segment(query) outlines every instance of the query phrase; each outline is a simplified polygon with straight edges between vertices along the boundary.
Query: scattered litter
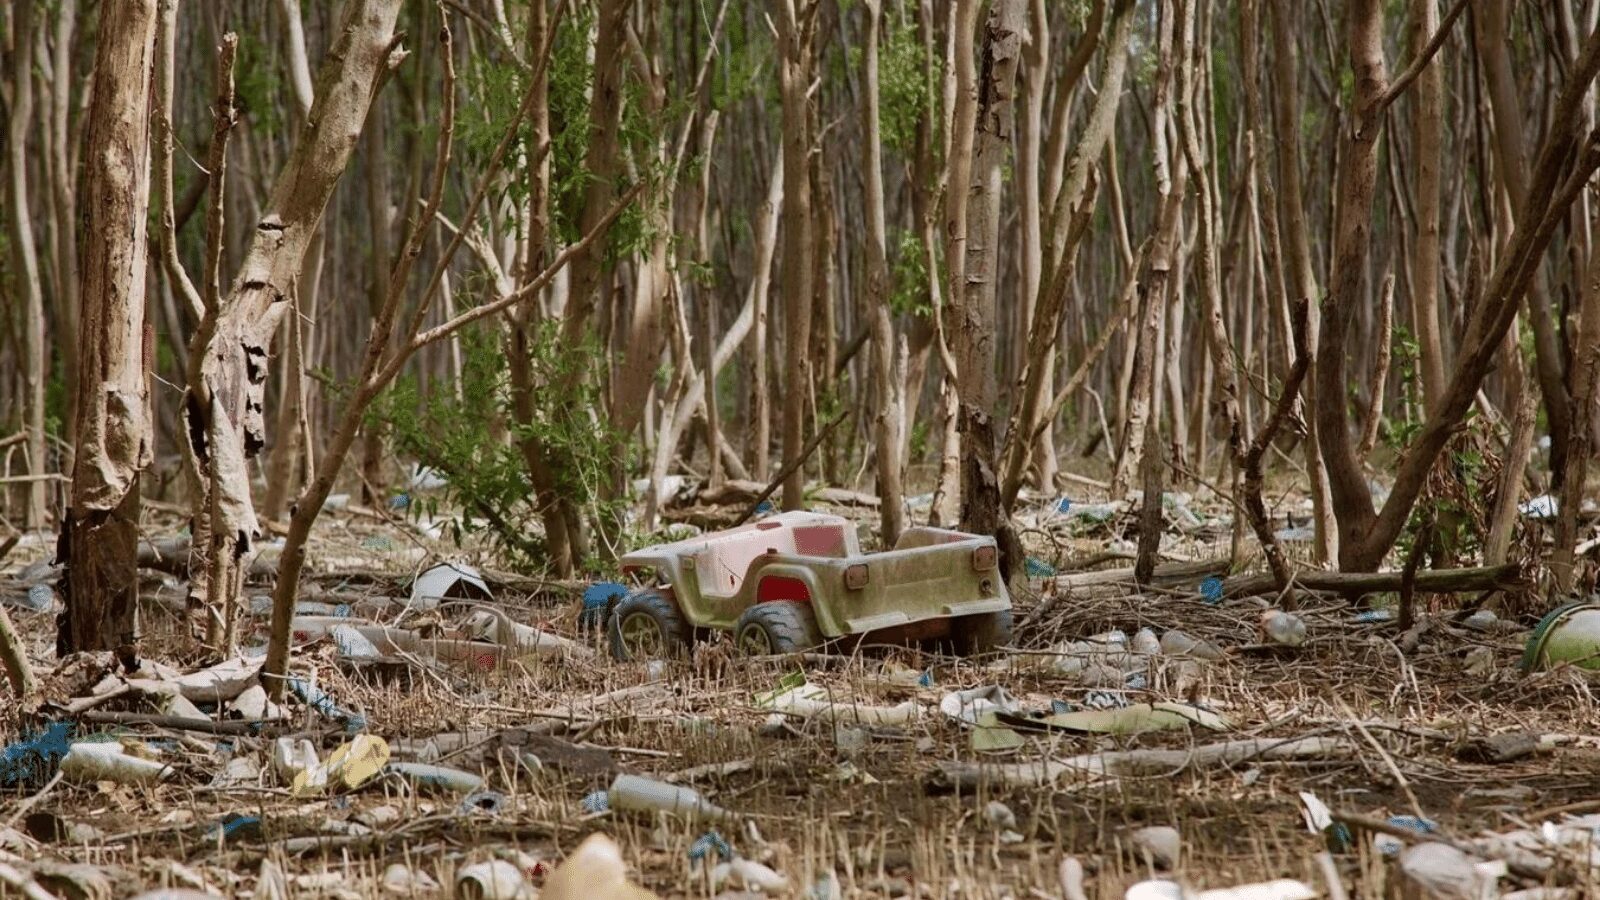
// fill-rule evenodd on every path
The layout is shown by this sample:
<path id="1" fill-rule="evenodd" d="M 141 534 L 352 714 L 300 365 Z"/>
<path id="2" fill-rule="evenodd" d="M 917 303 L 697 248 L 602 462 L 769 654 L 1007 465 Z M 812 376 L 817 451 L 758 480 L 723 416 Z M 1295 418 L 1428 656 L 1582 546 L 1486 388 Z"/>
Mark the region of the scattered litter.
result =
<path id="1" fill-rule="evenodd" d="M 1436 822 L 1407 815 L 1391 816 L 1387 821 L 1392 826 L 1421 835 L 1432 834 L 1437 830 Z M 1373 846 L 1384 856 L 1397 856 L 1406 846 L 1405 842 L 1391 834 L 1373 834 Z"/>
<path id="2" fill-rule="evenodd" d="M 73 744 L 60 763 L 60 771 L 65 778 L 81 782 L 109 781 L 127 784 L 150 784 L 171 776 L 173 772 L 171 767 L 158 761 L 130 754 L 122 744 L 107 742 L 79 742 Z"/>
<path id="3" fill-rule="evenodd" d="M 717 865 L 711 873 L 711 887 L 714 892 L 726 887 L 732 887 L 772 894 L 778 894 L 787 891 L 789 884 L 788 877 L 760 863 L 746 859 L 735 859 Z"/>
<path id="4" fill-rule="evenodd" d="M 1314 526 L 1309 524 L 1305 525 L 1289 527 L 1276 531 L 1273 536 L 1279 543 L 1304 543 L 1314 541 L 1316 534 Z"/>
<path id="5" fill-rule="evenodd" d="M 1177 829 L 1167 826 L 1150 826 L 1137 829 L 1129 835 L 1130 842 L 1137 856 L 1153 867 L 1159 869 L 1171 869 L 1176 865 L 1181 849 L 1181 837 Z"/>
<path id="6" fill-rule="evenodd" d="M 583 658 L 595 656 L 595 650 L 582 644 L 536 628 L 513 621 L 505 614 L 497 610 L 482 609 L 473 612 L 464 619 L 462 626 L 464 632 L 473 639 L 492 642 L 501 646 L 521 650 L 530 650 L 541 655 L 567 655 Z"/>
<path id="7" fill-rule="evenodd" d="M 434 609 L 443 599 L 492 599 L 492 594 L 478 570 L 464 563 L 444 563 L 430 568 L 416 578 L 410 597 L 410 606 L 415 609 Z"/>
<path id="8" fill-rule="evenodd" d="M 1523 671 L 1546 668 L 1559 663 L 1567 663 L 1581 668 L 1600 670 L 1600 603 L 1584 602 L 1565 605 L 1547 614 L 1534 629 L 1527 643 L 1522 661 Z"/>
<path id="9" fill-rule="evenodd" d="M 922 707 L 912 700 L 890 707 L 866 705 L 848 701 L 832 701 L 826 688 L 806 683 L 777 693 L 756 698 L 758 705 L 789 715 L 829 722 L 848 722 L 867 725 L 896 725 L 905 724 L 920 718 Z"/>
<path id="10" fill-rule="evenodd" d="M 1424 842 L 1408 848 L 1400 855 L 1399 868 L 1402 878 L 1425 896 L 1439 900 L 1483 900 L 1497 896 L 1496 886 L 1500 877 L 1506 873 L 1508 867 L 1504 861 L 1483 862 L 1452 846 L 1436 842 Z"/>
<path id="11" fill-rule="evenodd" d="M 440 888 L 439 883 L 424 871 L 412 868 L 402 863 L 393 863 L 386 868 L 382 880 L 383 889 L 387 892 L 406 896 L 437 892 Z"/>
<path id="12" fill-rule="evenodd" d="M 690 845 L 687 855 L 691 861 L 703 860 L 713 856 L 719 860 L 729 860 L 734 855 L 728 842 L 715 830 L 707 832 L 699 837 Z"/>
<path id="13" fill-rule="evenodd" d="M 521 900 L 538 896 L 532 886 L 528 884 L 521 870 L 513 863 L 498 859 L 465 866 L 456 873 L 456 895 L 464 900 Z"/>
<path id="14" fill-rule="evenodd" d="M 0 753 L 0 788 L 22 784 L 41 784 L 50 777 L 70 748 L 73 724 L 69 722 L 52 722 L 39 732 L 7 746 Z"/>
<path id="15" fill-rule="evenodd" d="M 1181 630 L 1171 629 L 1162 634 L 1159 645 L 1160 652 L 1165 656 L 1180 657 L 1186 656 L 1208 661 L 1216 661 L 1224 658 L 1224 653 L 1213 644 L 1203 639 L 1196 638 Z"/>
<path id="16" fill-rule="evenodd" d="M 1035 718 L 1001 713 L 996 716 L 1001 723 L 1016 728 L 1115 734 L 1137 734 L 1152 731 L 1167 730 L 1197 725 L 1211 730 L 1222 731 L 1231 727 L 1227 720 L 1212 711 L 1184 704 L 1163 702 L 1134 704 L 1115 709 L 1089 709 Z"/>
<path id="17" fill-rule="evenodd" d="M 284 782 L 292 784 L 301 773 L 317 768 L 321 764 L 315 748 L 307 739 L 296 740 L 286 737 L 280 737 L 275 740 L 273 747 L 273 763 L 275 771 Z"/>
<path id="18" fill-rule="evenodd" d="M 1310 832 L 1322 836 L 1329 852 L 1342 853 L 1349 849 L 1352 843 L 1352 837 L 1350 831 L 1346 825 L 1333 819 L 1330 809 L 1317 797 L 1309 792 L 1301 791 L 1298 796 L 1302 804 L 1302 816 Z"/>
<path id="19" fill-rule="evenodd" d="M 1055 576 L 1057 572 L 1056 568 L 1045 561 L 1032 557 L 1026 557 L 1024 565 L 1025 576 L 1032 578 L 1046 578 Z"/>
<path id="20" fill-rule="evenodd" d="M 1487 609 L 1479 609 L 1462 621 L 1462 626 L 1479 631 L 1488 631 L 1494 629 L 1499 623 L 1499 618 L 1493 610 Z"/>
<path id="21" fill-rule="evenodd" d="M 1187 892 L 1176 882 L 1164 880 L 1155 880 L 1136 883 L 1127 890 L 1124 900 L 1313 900 L 1318 893 L 1303 882 L 1285 879 L 1269 882 L 1241 885 L 1236 887 L 1192 892 Z"/>
<path id="22" fill-rule="evenodd" d="M 640 776 L 624 774 L 617 776 L 607 793 L 608 808 L 615 811 L 664 812 L 695 820 L 702 819 L 715 821 L 731 818 L 729 812 L 703 799 L 697 791 L 687 787 L 673 785 Z"/>
<path id="23" fill-rule="evenodd" d="M 344 710 L 337 706 L 330 695 L 305 680 L 297 678 L 290 678 L 289 683 L 292 691 L 324 717 L 331 720 L 343 722 L 348 732 L 354 733 L 366 727 L 366 719 L 362 715 Z"/>
<path id="24" fill-rule="evenodd" d="M 612 601 L 623 598 L 629 591 L 625 585 L 613 582 L 600 582 L 587 587 L 582 596 L 582 606 L 579 618 L 579 626 L 586 629 L 602 627 Z"/>
<path id="25" fill-rule="evenodd" d="M 1353 621 L 1364 624 L 1381 623 L 1393 621 L 1396 617 L 1395 611 L 1387 606 L 1374 609 L 1365 610 L 1358 613 L 1353 617 Z"/>
<path id="26" fill-rule="evenodd" d="M 471 794 L 483 788 L 485 782 L 483 776 L 453 768 L 423 763 L 395 762 L 387 765 L 385 772 L 398 776 L 419 791 L 435 791 Z"/>
<path id="27" fill-rule="evenodd" d="M 355 790 L 381 772 L 390 759 L 390 748 L 382 738 L 366 734 L 362 734 L 335 748 L 322 763 L 299 772 L 292 781 L 291 792 L 298 797 L 317 793 L 329 787 L 341 787 Z"/>
<path id="28" fill-rule="evenodd" d="M 1017 819 L 1015 814 L 1009 806 L 999 801 L 991 801 L 984 807 L 984 817 L 993 828 L 1000 829 L 1015 829 L 1017 825 Z"/>
<path id="29" fill-rule="evenodd" d="M 1306 637 L 1306 626 L 1304 621 L 1294 614 L 1275 609 L 1263 612 L 1260 624 L 1260 632 L 1264 641 L 1290 647 L 1298 647 L 1304 644 Z"/>
<path id="30" fill-rule="evenodd" d="M 1557 500 L 1553 495 L 1545 494 L 1530 499 L 1518 505 L 1519 512 L 1524 516 L 1537 519 L 1553 519 L 1557 514 Z"/>
<path id="31" fill-rule="evenodd" d="M 1213 576 L 1203 580 L 1200 585 L 1200 593 L 1207 604 L 1214 605 L 1220 603 L 1223 597 L 1224 584 L 1221 578 Z"/>
<path id="32" fill-rule="evenodd" d="M 948 693 L 941 698 L 940 711 L 948 717 L 969 724 L 977 724 L 984 713 L 1003 712 L 1013 712 L 1018 708 L 1015 701 L 1002 687 L 994 685 Z"/>
<path id="33" fill-rule="evenodd" d="M 469 814 L 498 815 L 508 807 L 510 799 L 498 791 L 488 790 L 478 790 L 464 797 L 459 807 L 462 812 Z"/>

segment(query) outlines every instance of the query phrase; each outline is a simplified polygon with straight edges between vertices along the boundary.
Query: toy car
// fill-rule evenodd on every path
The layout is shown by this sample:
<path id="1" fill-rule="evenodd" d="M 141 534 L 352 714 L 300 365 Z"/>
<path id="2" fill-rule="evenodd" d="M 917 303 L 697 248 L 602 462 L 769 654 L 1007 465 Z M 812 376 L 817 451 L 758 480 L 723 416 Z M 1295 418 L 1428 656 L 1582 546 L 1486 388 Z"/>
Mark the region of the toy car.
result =
<path id="1" fill-rule="evenodd" d="M 654 571 L 655 583 L 617 600 L 608 620 L 612 654 L 619 659 L 668 656 L 687 651 L 695 637 L 709 630 L 731 631 L 739 651 L 757 655 L 802 651 L 839 639 L 870 635 L 888 641 L 939 640 L 964 653 L 983 651 L 1010 641 L 1011 601 L 997 565 L 998 550 L 992 538 L 932 527 L 907 528 L 892 550 L 862 555 L 854 526 L 841 516 L 789 511 L 735 528 L 638 550 L 621 557 L 624 572 Z"/>

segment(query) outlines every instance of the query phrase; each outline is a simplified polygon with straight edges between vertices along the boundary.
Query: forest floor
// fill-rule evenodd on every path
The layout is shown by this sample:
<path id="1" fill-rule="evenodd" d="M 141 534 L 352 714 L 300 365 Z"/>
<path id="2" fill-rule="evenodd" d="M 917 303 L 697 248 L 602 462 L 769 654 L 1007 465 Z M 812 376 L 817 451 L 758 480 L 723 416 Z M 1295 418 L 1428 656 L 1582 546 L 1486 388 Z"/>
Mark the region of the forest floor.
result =
<path id="1" fill-rule="evenodd" d="M 864 649 L 802 659 L 748 659 L 713 650 L 667 664 L 611 661 L 599 636 L 578 629 L 581 585 L 542 584 L 485 570 L 495 610 L 595 649 L 591 658 L 529 656 L 490 667 L 411 655 L 378 663 L 350 660 L 327 638 L 300 647 L 293 666 L 385 742 L 395 760 L 433 761 L 484 776 L 489 794 L 412 790 L 402 778 L 382 774 L 351 790 L 295 796 L 273 768 L 273 737 L 309 738 L 322 756 L 353 737 L 341 723 L 292 700 L 282 721 L 254 734 L 217 735 L 166 726 L 77 722 L 77 739 L 108 732 L 173 768 L 154 785 L 49 779 L 50 767 L 0 773 L 0 860 L 17 859 L 55 896 L 112 896 L 160 886 L 253 897 L 450 895 L 458 871 L 500 857 L 535 885 L 592 831 L 615 838 L 634 880 L 664 896 L 712 896 L 735 888 L 709 882 L 719 852 L 762 863 L 787 879 L 772 892 L 791 896 L 1072 897 L 1061 881 L 1064 859 L 1082 863 L 1088 897 L 1120 897 L 1135 881 L 1167 876 L 1200 890 L 1289 877 L 1327 896 L 1333 886 L 1316 859 L 1331 843 L 1306 825 L 1306 793 L 1341 815 L 1430 819 L 1435 838 L 1463 842 L 1600 809 L 1600 714 L 1593 677 L 1567 668 L 1525 675 L 1519 668 L 1528 622 L 1456 620 L 1449 614 L 1470 597 L 1419 597 L 1427 627 L 1403 635 L 1394 621 L 1334 599 L 1308 599 L 1299 610 L 1309 637 L 1299 648 L 1260 643 L 1265 599 L 1209 600 L 1200 577 L 1169 579 L 1156 589 L 1057 580 L 1044 569 L 1120 548 L 1119 520 L 1073 519 L 1036 510 L 1026 537 L 1036 559 L 1014 593 L 1018 623 L 1012 651 L 981 659 L 944 658 L 909 649 Z M 450 630 L 480 606 L 406 612 L 404 600 L 418 571 L 462 552 L 403 523 L 359 510 L 325 514 L 315 537 L 307 599 L 415 630 Z M 976 753 L 972 728 L 940 710 L 949 693 L 999 685 L 1022 712 L 1157 702 L 1199 703 L 1223 722 L 1126 735 L 1022 731 L 1017 749 Z M 29 611 L 20 599 L 40 577 L 50 549 L 41 541 L 21 544 L 0 567 L 0 597 L 29 646 L 48 698 L 64 705 L 101 674 L 55 664 L 53 611 Z M 584 801 L 622 772 L 688 785 L 733 815 L 706 841 L 707 824 L 594 808 Z M 1070 672 L 1071 643 L 1118 630 L 1138 649 L 1141 629 L 1183 632 L 1222 650 L 1219 660 L 1111 651 L 1088 671 Z M 181 581 L 147 573 L 144 652 L 187 671 Z M 1384 896 L 1398 876 L 1360 825 L 1331 858 L 1342 890 L 1360 898 Z M 832 714 L 779 717 L 760 699 L 799 674 L 835 702 Z M 1563 882 L 1594 893 L 1598 870 L 1573 870 L 1568 857 L 1545 874 L 1525 866 L 1502 879 L 1501 888 Z M 1173 537 L 1172 555 L 1193 560 L 1227 555 L 1227 530 L 1201 524 Z M 1049 783 L 1033 783 L 1026 762 L 1077 760 Z M 1176 860 L 1153 859 L 1170 851 L 1146 826 L 1171 826 L 1182 839 Z M 144 711 L 136 691 L 98 704 L 99 711 Z M 0 727 L 0 743 L 16 742 L 22 724 L 13 709 Z M 155 513 L 149 533 L 175 534 L 177 517 Z M 1256 741 L 1218 756 L 1200 748 L 1226 741 Z M 248 643 L 260 643 L 267 616 L 254 614 Z M 1092 773 L 1121 759 L 1134 769 Z"/>

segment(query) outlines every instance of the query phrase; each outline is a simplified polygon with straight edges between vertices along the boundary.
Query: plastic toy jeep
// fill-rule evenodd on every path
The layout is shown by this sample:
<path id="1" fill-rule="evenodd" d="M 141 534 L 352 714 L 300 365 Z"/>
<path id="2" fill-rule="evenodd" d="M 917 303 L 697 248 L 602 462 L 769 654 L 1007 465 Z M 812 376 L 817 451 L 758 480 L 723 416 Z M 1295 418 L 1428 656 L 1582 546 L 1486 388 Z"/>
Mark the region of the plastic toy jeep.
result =
<path id="1" fill-rule="evenodd" d="M 624 572 L 654 571 L 656 584 L 629 594 L 617 602 L 608 620 L 612 654 L 619 659 L 666 656 L 686 651 L 698 633 L 710 630 L 732 631 L 740 651 L 757 655 L 803 651 L 837 639 L 869 635 L 889 641 L 940 640 L 967 654 L 1003 645 L 1010 639 L 1011 601 L 997 566 L 998 549 L 992 538 L 929 527 L 907 528 L 893 550 L 862 555 L 853 524 L 840 516 L 790 511 L 733 529 L 642 549 L 622 557 Z"/>

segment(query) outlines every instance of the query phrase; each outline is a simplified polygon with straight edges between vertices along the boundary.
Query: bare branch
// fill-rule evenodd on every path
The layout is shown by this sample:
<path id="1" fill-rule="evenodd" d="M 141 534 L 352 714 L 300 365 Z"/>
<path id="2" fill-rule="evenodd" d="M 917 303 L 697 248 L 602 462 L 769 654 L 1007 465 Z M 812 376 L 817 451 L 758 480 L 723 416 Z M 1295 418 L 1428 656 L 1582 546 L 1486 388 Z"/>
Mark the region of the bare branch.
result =
<path id="1" fill-rule="evenodd" d="M 1468 0 L 1457 0 L 1442 21 L 1439 27 L 1427 43 L 1408 65 L 1406 69 L 1395 79 L 1377 104 L 1376 112 L 1381 112 L 1397 99 L 1423 71 L 1448 37 L 1456 20 L 1467 6 Z"/>

